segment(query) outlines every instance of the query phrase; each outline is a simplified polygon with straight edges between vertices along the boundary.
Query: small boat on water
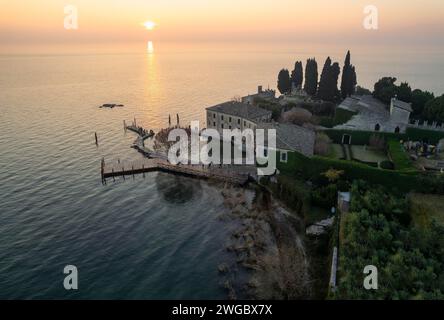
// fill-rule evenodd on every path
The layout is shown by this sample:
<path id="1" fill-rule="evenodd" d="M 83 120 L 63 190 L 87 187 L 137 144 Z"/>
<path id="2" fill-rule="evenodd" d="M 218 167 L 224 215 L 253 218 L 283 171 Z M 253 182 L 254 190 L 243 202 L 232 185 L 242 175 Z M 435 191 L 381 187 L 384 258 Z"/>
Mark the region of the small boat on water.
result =
<path id="1" fill-rule="evenodd" d="M 104 104 L 98 108 L 112 108 L 110 109 L 117 107 L 124 107 L 124 105 L 122 104 Z"/>

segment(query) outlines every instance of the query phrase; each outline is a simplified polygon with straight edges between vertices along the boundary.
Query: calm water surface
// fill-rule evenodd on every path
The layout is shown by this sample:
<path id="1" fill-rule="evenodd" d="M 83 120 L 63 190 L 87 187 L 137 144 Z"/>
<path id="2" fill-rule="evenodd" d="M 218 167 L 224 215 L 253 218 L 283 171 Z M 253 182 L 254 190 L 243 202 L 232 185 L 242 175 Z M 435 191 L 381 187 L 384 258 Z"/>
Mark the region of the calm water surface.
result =
<path id="1" fill-rule="evenodd" d="M 225 293 L 219 285 L 218 264 L 230 258 L 223 249 L 228 236 L 227 224 L 216 219 L 225 209 L 218 185 L 161 174 L 154 174 L 101 184 L 99 170 L 102 156 L 108 161 L 140 159 L 141 155 L 129 148 L 135 136 L 123 131 L 123 120 L 129 121 L 135 117 L 140 125 L 155 129 L 167 125 L 168 114 L 180 114 L 182 122 L 205 119 L 204 108 L 235 96 L 252 93 L 259 84 L 274 87 L 276 75 L 281 67 L 291 67 L 295 60 L 315 56 L 322 64 L 327 54 L 342 62 L 346 48 L 312 48 L 308 46 L 273 50 L 248 49 L 236 50 L 168 50 L 161 47 L 152 56 L 144 53 L 53 55 L 5 55 L 0 57 L 0 298 L 123 298 L 127 299 L 192 298 L 225 298 Z M 431 50 L 426 57 L 418 60 L 415 52 L 395 51 L 382 54 L 357 47 L 352 59 L 357 66 L 359 81 L 369 88 L 380 76 L 394 75 L 418 87 L 444 93 L 444 84 L 440 78 L 444 72 L 442 53 Z M 78 266 L 80 291 L 74 293 L 63 290 L 63 266 L 73 264 Z M 97 108 L 104 103 L 123 103 L 125 108 L 110 110 Z M 99 135 L 99 148 L 94 145 L 94 131 Z"/>

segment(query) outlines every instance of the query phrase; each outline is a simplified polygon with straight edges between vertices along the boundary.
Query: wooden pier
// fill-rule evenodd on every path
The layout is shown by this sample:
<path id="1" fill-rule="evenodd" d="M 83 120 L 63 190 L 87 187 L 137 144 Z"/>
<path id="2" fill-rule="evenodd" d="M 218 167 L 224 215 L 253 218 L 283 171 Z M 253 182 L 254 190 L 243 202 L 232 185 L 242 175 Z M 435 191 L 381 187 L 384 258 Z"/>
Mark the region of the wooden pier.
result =
<path id="1" fill-rule="evenodd" d="M 152 159 L 144 159 L 129 163 L 119 163 L 107 164 L 103 159 L 101 165 L 101 171 L 102 181 L 105 182 L 107 178 L 114 178 L 120 176 L 132 176 L 145 173 L 158 171 L 202 179 L 208 179 L 231 183 L 237 185 L 245 185 L 250 179 L 254 179 L 254 176 L 246 172 L 241 172 L 233 168 L 224 167 L 220 168 L 216 166 L 211 167 L 199 165 L 184 165 L 182 164 L 174 165 L 165 160 L 156 158 Z"/>
<path id="2" fill-rule="evenodd" d="M 154 132 L 152 130 L 150 131 L 147 130 L 142 127 L 140 127 L 135 124 L 133 124 L 128 126 L 127 127 L 125 123 L 125 129 L 136 133 L 142 138 L 140 139 L 146 140 L 146 139 L 154 136 Z"/>
<path id="3" fill-rule="evenodd" d="M 256 168 L 245 166 L 222 166 L 214 165 L 210 166 L 196 165 L 188 165 L 180 164 L 176 165 L 169 163 L 167 156 L 151 150 L 145 147 L 144 142 L 147 138 L 154 136 L 154 132 L 151 130 L 149 131 L 137 125 L 136 118 L 129 127 L 123 120 L 124 129 L 134 132 L 138 135 L 132 147 L 142 153 L 146 158 L 129 163 L 120 162 L 109 164 L 102 158 L 101 167 L 101 172 L 102 182 L 106 184 L 106 179 L 110 178 L 132 176 L 139 174 L 144 174 L 150 172 L 163 172 L 191 177 L 195 178 L 216 180 L 237 185 L 244 185 L 250 180 L 256 180 Z"/>

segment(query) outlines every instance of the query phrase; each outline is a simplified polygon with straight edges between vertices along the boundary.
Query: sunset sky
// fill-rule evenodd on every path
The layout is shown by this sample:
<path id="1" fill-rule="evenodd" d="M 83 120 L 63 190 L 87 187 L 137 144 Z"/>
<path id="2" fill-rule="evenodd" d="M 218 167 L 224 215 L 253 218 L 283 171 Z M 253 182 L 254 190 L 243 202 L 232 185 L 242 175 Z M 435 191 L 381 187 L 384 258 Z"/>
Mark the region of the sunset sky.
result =
<path id="1" fill-rule="evenodd" d="M 156 41 L 279 41 L 364 42 L 410 44 L 419 44 L 426 43 L 430 45 L 444 46 L 443 34 L 444 26 L 444 1 L 440 0 L 363 0 L 226 0 L 222 1 L 206 0 L 43 0 L 36 1 L 22 0 L 7 1 L 0 0 L 0 46 L 58 44 L 72 44 L 145 41 L 148 37 Z M 370 3 L 379 9 L 379 31 L 366 31 L 362 25 L 364 17 L 363 8 Z M 67 3 L 78 7 L 79 20 L 79 29 L 75 31 L 64 30 L 64 7 Z M 154 21 L 157 25 L 153 31 L 146 30 L 143 26 L 144 21 Z"/>

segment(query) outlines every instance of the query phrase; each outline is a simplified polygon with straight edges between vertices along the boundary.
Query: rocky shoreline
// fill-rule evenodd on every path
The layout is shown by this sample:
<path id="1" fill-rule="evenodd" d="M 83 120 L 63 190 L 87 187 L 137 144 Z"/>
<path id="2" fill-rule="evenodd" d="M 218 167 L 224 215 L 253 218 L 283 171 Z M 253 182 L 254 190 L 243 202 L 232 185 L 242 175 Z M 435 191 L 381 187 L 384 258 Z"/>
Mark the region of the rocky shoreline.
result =
<path id="1" fill-rule="evenodd" d="M 293 215 L 281 204 L 271 196 L 269 192 L 258 187 L 254 190 L 238 188 L 225 184 L 221 192 L 225 200 L 225 206 L 229 209 L 228 213 L 222 214 L 219 218 L 226 221 L 234 222 L 236 226 L 232 231 L 225 248 L 236 256 L 234 264 L 221 263 L 218 268 L 223 279 L 220 284 L 227 290 L 228 298 L 233 299 L 245 298 L 250 299 L 309 299 L 312 295 L 309 267 L 309 262 L 306 255 L 303 239 L 300 235 L 304 233 L 304 224 L 299 218 Z"/>

